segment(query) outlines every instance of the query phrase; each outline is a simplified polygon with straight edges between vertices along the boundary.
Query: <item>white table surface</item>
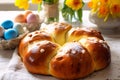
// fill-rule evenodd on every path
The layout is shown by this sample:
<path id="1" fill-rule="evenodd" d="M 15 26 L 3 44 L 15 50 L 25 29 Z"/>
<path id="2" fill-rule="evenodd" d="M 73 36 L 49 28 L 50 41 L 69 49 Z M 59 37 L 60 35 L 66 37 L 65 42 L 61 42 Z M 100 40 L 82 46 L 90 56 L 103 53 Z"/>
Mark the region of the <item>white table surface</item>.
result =
<path id="1" fill-rule="evenodd" d="M 112 60 L 111 63 L 108 68 L 105 69 L 105 74 L 103 75 L 109 74 L 108 78 L 104 79 L 106 80 L 108 79 L 113 80 L 120 80 L 120 74 L 119 76 L 120 72 L 120 33 L 115 33 L 117 34 L 112 35 L 114 34 L 109 35 L 101 34 L 103 35 L 105 39 L 108 43 L 111 49 L 111 56 Z M 0 50 L 0 77 L 5 70 L 6 70 L 7 66 L 8 65 L 10 60 L 11 60 L 13 50 Z M 3 21 L 8 19 L 13 20 L 16 14 L 17 15 L 19 13 L 23 13 L 20 11 L 0 11 L 0 23 Z M 96 28 L 96 25 L 92 24 L 89 20 L 88 18 L 89 14 L 89 11 L 85 11 L 84 10 L 83 15 L 84 13 L 82 26 L 87 27 L 92 27 Z M 93 80 L 97 79 L 98 80 L 98 78 L 101 80 L 103 80 L 103 77 L 106 77 L 104 76 L 98 76 L 100 77 L 95 77 L 95 79 Z"/>

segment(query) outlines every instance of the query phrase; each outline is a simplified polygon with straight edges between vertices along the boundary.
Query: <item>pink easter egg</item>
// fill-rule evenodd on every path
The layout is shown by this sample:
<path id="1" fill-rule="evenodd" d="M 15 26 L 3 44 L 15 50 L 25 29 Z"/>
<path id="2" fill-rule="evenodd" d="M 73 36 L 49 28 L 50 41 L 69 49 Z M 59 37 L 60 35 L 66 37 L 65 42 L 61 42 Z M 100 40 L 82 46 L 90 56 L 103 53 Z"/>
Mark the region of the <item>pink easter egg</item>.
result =
<path id="1" fill-rule="evenodd" d="M 27 17 L 26 21 L 27 19 L 27 23 L 39 23 L 39 20 L 37 16 L 35 15 L 37 14 L 30 13 Z"/>

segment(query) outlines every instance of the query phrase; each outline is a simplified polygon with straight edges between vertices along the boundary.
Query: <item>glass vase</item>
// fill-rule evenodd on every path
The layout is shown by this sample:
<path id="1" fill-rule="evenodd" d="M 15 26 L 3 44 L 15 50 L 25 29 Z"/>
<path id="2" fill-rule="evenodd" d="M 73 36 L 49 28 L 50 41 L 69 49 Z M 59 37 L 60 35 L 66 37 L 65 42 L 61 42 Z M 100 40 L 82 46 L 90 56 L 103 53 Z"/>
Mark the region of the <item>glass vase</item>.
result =
<path id="1" fill-rule="evenodd" d="M 58 2 L 52 3 L 43 1 L 43 5 L 44 17 L 45 17 L 44 22 L 48 24 L 55 22 L 58 22 L 59 20 L 59 0 L 56 1 Z"/>
<path id="2" fill-rule="evenodd" d="M 69 15 L 67 17 L 63 17 L 63 20 L 68 23 L 72 25 L 74 27 L 80 27 L 80 26 L 82 22 L 79 21 L 78 17 L 76 12 L 75 11 L 73 16 Z"/>

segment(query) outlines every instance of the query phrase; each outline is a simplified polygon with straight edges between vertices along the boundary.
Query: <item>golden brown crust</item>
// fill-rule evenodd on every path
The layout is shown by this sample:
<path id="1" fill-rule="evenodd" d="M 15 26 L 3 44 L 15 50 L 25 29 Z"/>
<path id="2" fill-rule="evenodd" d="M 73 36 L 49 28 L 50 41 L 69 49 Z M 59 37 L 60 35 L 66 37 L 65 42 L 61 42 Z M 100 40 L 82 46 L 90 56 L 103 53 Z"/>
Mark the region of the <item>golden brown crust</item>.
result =
<path id="1" fill-rule="evenodd" d="M 35 31 L 27 34 L 21 41 L 19 47 L 19 53 L 28 71 L 35 73 L 49 75 L 55 76 L 55 77 L 63 79 L 75 79 L 84 77 L 90 74 L 95 71 L 102 69 L 109 65 L 109 64 L 111 60 L 110 49 L 109 47 L 103 38 L 100 32 L 97 31 L 92 29 L 80 28 L 72 28 L 72 26 L 68 24 L 64 23 L 53 23 L 48 26 L 44 27 L 39 31 Z"/>
<path id="2" fill-rule="evenodd" d="M 56 55 L 57 52 L 56 52 L 59 47 L 58 45 L 52 42 L 48 41 L 44 40 L 46 41 L 40 41 L 39 43 L 39 41 L 29 45 L 28 50 L 27 48 L 26 54 L 23 59 L 23 61 L 28 70 L 33 73 L 43 74 L 47 74 L 48 76 L 49 72 L 49 62 L 54 55 Z"/>
<path id="3" fill-rule="evenodd" d="M 95 37 L 87 37 L 89 38 L 84 39 L 86 38 L 81 39 L 80 41 L 82 45 L 86 48 L 92 57 L 94 61 L 95 66 L 95 70 L 99 70 L 104 68 L 109 65 L 109 64 L 111 61 L 110 49 L 106 42 Z"/>
<path id="4" fill-rule="evenodd" d="M 32 32 L 26 35 L 21 41 L 19 45 L 19 53 L 22 58 L 23 58 L 24 54 L 25 54 L 26 50 L 27 49 L 29 44 L 35 41 L 36 41 L 40 40 L 38 41 L 43 40 L 53 41 L 52 37 L 47 33 L 43 31 L 34 31 L 36 32 Z"/>
<path id="5" fill-rule="evenodd" d="M 52 35 L 52 36 L 56 42 L 57 43 L 61 45 L 63 45 L 65 43 L 66 39 L 65 40 L 66 36 L 66 33 L 73 27 L 69 24 L 65 23 L 59 23 L 55 22 L 55 23 L 49 25 L 41 28 L 41 30 L 45 31 Z"/>
<path id="6" fill-rule="evenodd" d="M 68 32 L 67 37 L 67 41 L 77 41 L 84 37 L 96 37 L 101 39 L 104 40 L 101 34 L 101 33 L 96 30 L 89 28 L 73 28 Z"/>
<path id="7" fill-rule="evenodd" d="M 71 43 L 67 43 L 61 47 L 61 48 L 58 52 L 56 56 L 51 60 L 50 65 L 50 70 L 51 74 L 57 77 L 64 79 L 73 79 L 85 77 L 87 75 L 93 72 L 94 70 L 93 66 L 94 66 L 92 59 L 90 55 L 87 50 L 83 47 L 82 46 L 80 43 L 76 42 L 69 42 Z"/>

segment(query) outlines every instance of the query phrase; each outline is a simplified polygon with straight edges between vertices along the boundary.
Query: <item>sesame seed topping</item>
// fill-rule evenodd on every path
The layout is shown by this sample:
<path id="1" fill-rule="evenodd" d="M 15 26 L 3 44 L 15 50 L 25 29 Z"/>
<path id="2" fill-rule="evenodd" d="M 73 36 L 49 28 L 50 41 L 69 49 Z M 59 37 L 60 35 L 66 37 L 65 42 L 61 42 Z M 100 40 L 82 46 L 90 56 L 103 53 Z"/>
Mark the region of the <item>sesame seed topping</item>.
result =
<path id="1" fill-rule="evenodd" d="M 104 41 L 103 40 L 99 40 L 99 43 L 104 43 Z"/>
<path id="2" fill-rule="evenodd" d="M 72 50 L 71 53 L 74 54 L 77 52 L 74 50 Z"/>
<path id="3" fill-rule="evenodd" d="M 40 52 L 43 53 L 46 51 L 44 49 L 40 49 Z"/>
<path id="4" fill-rule="evenodd" d="M 34 60 L 30 55 L 29 60 L 32 62 L 34 62 Z"/>
<path id="5" fill-rule="evenodd" d="M 85 52 L 85 50 L 80 51 L 82 52 L 83 55 Z"/>

